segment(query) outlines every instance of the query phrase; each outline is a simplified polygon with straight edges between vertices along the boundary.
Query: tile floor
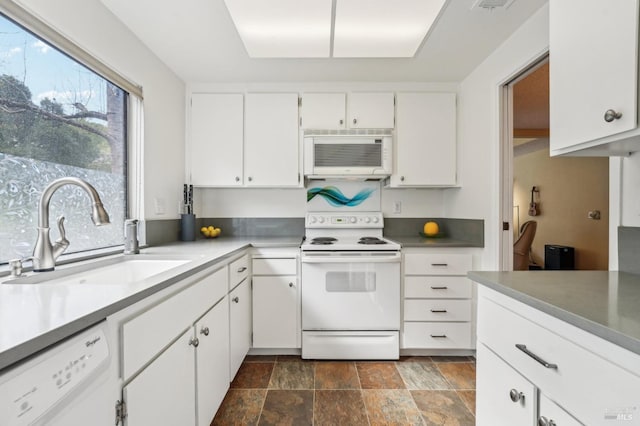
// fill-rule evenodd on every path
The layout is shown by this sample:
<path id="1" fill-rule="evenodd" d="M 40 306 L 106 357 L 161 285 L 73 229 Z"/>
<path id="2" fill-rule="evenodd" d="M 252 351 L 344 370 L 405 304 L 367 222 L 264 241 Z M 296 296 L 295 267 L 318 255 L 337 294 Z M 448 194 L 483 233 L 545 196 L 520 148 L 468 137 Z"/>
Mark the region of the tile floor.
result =
<path id="1" fill-rule="evenodd" d="M 404 357 L 398 362 L 356 361 L 309 361 L 293 356 L 248 356 L 242 365 L 211 425 L 412 425 L 475 425 L 475 360 L 471 357 Z"/>

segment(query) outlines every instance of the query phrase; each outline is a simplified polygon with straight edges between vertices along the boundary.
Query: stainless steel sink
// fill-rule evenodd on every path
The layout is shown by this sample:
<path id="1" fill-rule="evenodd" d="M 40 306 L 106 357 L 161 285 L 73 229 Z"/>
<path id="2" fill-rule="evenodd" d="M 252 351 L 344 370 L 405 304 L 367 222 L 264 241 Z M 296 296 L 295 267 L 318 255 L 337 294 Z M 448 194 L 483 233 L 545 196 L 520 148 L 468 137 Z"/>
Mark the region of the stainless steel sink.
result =
<path id="1" fill-rule="evenodd" d="M 151 277 L 181 266 L 193 260 L 189 258 L 177 258 L 157 256 L 138 255 L 136 256 L 121 256 L 87 263 L 67 268 L 60 268 L 52 272 L 34 273 L 19 278 L 6 280 L 2 284 L 62 284 L 66 285 L 73 284 L 101 285 L 110 284 L 123 284 L 139 282 Z"/>

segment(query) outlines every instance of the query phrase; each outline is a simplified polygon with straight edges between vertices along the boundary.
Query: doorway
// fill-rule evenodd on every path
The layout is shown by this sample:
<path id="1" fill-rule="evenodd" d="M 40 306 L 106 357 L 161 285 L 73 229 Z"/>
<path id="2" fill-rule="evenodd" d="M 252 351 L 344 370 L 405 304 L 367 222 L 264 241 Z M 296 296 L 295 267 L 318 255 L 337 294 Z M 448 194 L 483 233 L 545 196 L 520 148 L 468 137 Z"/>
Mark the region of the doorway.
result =
<path id="1" fill-rule="evenodd" d="M 608 266 L 609 179 L 608 158 L 588 157 L 549 157 L 549 57 L 545 56 L 536 61 L 501 87 L 502 95 L 502 130 L 503 196 L 502 209 L 504 229 L 501 241 L 501 270 L 525 270 L 546 269 L 560 269 L 606 270 Z M 535 225 L 525 227 L 536 229 L 532 240 L 526 234 L 518 241 L 522 227 L 528 222 Z M 559 249 L 564 254 L 561 263 L 556 257 Z M 514 242 L 518 242 L 516 252 L 527 254 L 517 254 L 514 263 Z M 531 240 L 530 248 L 526 240 Z"/>

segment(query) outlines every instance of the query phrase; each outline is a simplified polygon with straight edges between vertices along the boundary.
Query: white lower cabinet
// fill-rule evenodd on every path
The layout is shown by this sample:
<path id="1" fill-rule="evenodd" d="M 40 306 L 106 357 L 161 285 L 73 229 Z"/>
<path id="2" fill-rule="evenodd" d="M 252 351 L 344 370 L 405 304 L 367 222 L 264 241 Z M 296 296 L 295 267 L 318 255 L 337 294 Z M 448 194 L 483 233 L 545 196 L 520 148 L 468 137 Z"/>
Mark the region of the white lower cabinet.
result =
<path id="1" fill-rule="evenodd" d="M 246 279 L 229 293 L 229 330 L 230 335 L 229 358 L 229 379 L 233 380 L 251 346 L 251 302 L 250 281 Z"/>
<path id="2" fill-rule="evenodd" d="M 190 328 L 179 336 L 177 340 L 164 351 L 123 389 L 123 396 L 126 403 L 126 424 L 130 426 L 145 426 L 152 425 L 157 426 L 196 425 L 194 402 L 196 397 L 194 348 L 192 344 L 193 332 Z"/>
<path id="3" fill-rule="evenodd" d="M 290 257 L 254 258 L 252 263 L 253 277 L 253 348 L 301 348 L 301 323 L 299 282 L 297 272 L 298 259 L 296 254 Z"/>
<path id="4" fill-rule="evenodd" d="M 625 420 L 619 424 L 640 425 L 640 410 L 638 397 L 640 388 L 640 356 L 603 339 L 493 290 L 478 286 L 477 415 L 478 424 L 537 424 L 541 426 L 562 425 L 602 425 L 618 423 L 614 420 Z M 534 411 L 528 412 L 526 421 L 509 421 L 505 423 L 500 420 L 512 411 L 497 408 L 498 401 L 504 401 L 512 389 L 523 393 L 525 405 L 530 401 Z M 531 386 L 538 391 L 530 397 L 528 392 Z"/>
<path id="5" fill-rule="evenodd" d="M 472 254 L 451 252 L 435 252 L 430 249 L 417 249 L 404 249 L 404 304 L 402 342 L 401 349 L 438 350 L 469 350 L 473 348 L 473 299 L 472 283 L 465 276 L 472 264 Z"/>
<path id="6" fill-rule="evenodd" d="M 226 297 L 217 304 L 195 324 L 194 331 L 199 343 L 196 353 L 197 389 L 197 424 L 201 426 L 210 424 L 228 389 L 230 381 L 229 376 L 229 307 Z"/>
<path id="7" fill-rule="evenodd" d="M 476 394 L 476 419 L 478 425 L 512 426 L 517 425 L 532 425 L 535 414 L 536 392 L 534 385 L 527 380 L 483 344 L 477 344 L 477 366 L 476 385 L 478 390 Z"/>
<path id="8" fill-rule="evenodd" d="M 229 273 L 226 265 L 217 265 L 175 285 L 182 289 L 139 307 L 123 313 L 121 374 L 123 383 L 121 411 L 127 414 L 118 420 L 129 426 L 140 426 L 209 425 L 229 387 L 229 306 L 227 298 Z"/>

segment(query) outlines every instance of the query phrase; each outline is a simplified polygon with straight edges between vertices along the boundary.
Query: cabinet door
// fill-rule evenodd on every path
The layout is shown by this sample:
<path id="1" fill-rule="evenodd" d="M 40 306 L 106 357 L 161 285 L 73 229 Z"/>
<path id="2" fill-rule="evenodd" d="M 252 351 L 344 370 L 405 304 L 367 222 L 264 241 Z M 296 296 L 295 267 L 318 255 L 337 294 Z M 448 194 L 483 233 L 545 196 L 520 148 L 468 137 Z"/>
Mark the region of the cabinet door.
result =
<path id="1" fill-rule="evenodd" d="M 613 1 L 587 0 L 550 0 L 550 147 L 552 152 L 635 128 L 637 119 L 638 12 L 638 0 Z M 607 123 L 604 113 L 610 109 L 623 114 L 620 118 Z"/>
<path id="2" fill-rule="evenodd" d="M 301 127 L 304 129 L 328 129 L 332 130 L 343 129 L 346 127 L 345 122 L 346 96 L 344 93 L 305 93 L 302 98 L 301 113 Z"/>
<path id="3" fill-rule="evenodd" d="M 502 425 L 506 426 L 521 425 L 533 425 L 536 412 L 536 390 L 534 386 L 483 344 L 479 342 L 477 349 L 476 421 L 478 425 Z"/>
<path id="4" fill-rule="evenodd" d="M 229 376 L 230 380 L 233 380 L 244 359 L 251 345 L 251 297 L 249 284 L 249 280 L 247 279 L 235 288 L 229 295 L 230 304 L 229 311 L 230 343 Z"/>
<path id="5" fill-rule="evenodd" d="M 255 276 L 253 280 L 253 347 L 260 348 L 300 348 L 299 312 L 300 309 L 297 280 L 295 276 Z"/>
<path id="6" fill-rule="evenodd" d="M 299 177 L 298 97 L 297 93 L 276 93 L 272 94 L 246 94 L 246 107 L 245 111 L 246 123 L 245 154 L 245 186 L 298 186 L 300 182 Z"/>
<path id="7" fill-rule="evenodd" d="M 124 398 L 127 404 L 127 412 L 126 422 L 127 426 L 145 426 L 152 425 L 157 426 L 194 425 L 196 421 L 195 416 L 195 347 L 190 343 L 194 331 L 190 328 L 182 335 L 127 385 L 123 389 Z"/>
<path id="8" fill-rule="evenodd" d="M 196 356 L 197 375 L 196 379 L 197 387 L 197 422 L 199 426 L 209 425 L 213 419 L 229 387 L 229 306 L 227 300 L 223 299 L 219 302 L 204 316 L 195 324 L 195 333 L 199 340 Z"/>
<path id="9" fill-rule="evenodd" d="M 539 399 L 539 408 L 538 425 L 543 426 L 551 426 L 555 425 L 560 426 L 578 426 L 583 425 L 568 413 L 561 407 L 552 401 L 544 394 L 540 394 Z"/>
<path id="10" fill-rule="evenodd" d="M 394 93 L 383 92 L 379 93 L 351 93 L 349 96 L 349 118 L 348 125 L 352 128 L 379 129 L 390 129 L 394 128 Z"/>
<path id="11" fill-rule="evenodd" d="M 406 186 L 450 186 L 456 184 L 456 99 L 454 93 L 398 93 L 397 100 L 396 167 L 391 178 L 391 185 L 399 187 Z"/>
<path id="12" fill-rule="evenodd" d="M 243 94 L 212 94 L 192 94 L 191 117 L 191 142 L 187 153 L 191 164 L 191 181 L 196 186 L 241 186 L 243 173 Z"/>

